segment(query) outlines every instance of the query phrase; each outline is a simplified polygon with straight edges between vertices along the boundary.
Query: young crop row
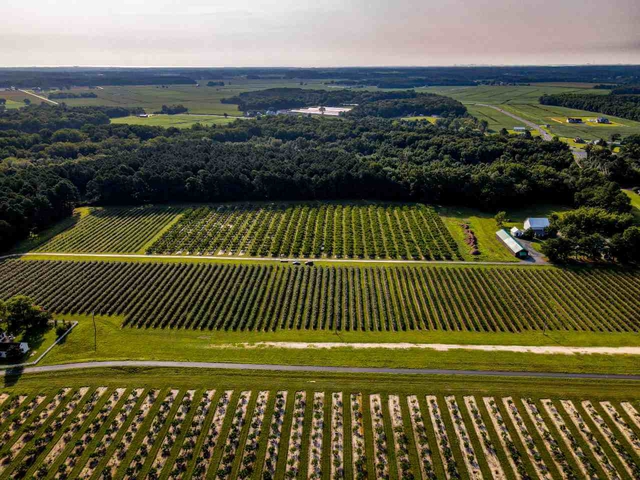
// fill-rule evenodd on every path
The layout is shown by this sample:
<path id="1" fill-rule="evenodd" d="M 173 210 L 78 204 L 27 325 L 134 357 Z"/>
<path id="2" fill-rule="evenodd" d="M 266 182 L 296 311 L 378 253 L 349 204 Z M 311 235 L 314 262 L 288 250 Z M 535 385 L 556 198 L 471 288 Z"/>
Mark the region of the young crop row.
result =
<path id="1" fill-rule="evenodd" d="M 274 478 L 400 478 L 404 479 L 513 478 L 521 479 L 638 478 L 637 402 L 559 400 L 505 397 L 390 395 L 309 391 L 277 391 L 169 390 L 83 387 L 79 389 L 65 388 L 53 392 L 23 395 L 6 392 L 0 401 L 5 420 L 0 427 L 0 462 L 2 478 L 114 479 L 133 478 L 247 478 L 267 480 Z"/>
<path id="2" fill-rule="evenodd" d="M 46 308 L 56 313 L 90 313 L 125 316 L 127 325 L 142 327 L 269 331 L 288 329 L 383 331 L 434 330 L 505 332 L 536 330 L 610 331 L 619 332 L 639 331 L 640 325 L 640 274 L 634 271 L 605 269 L 580 269 L 564 270 L 555 268 L 458 266 L 330 267 L 297 267 L 286 265 L 254 265 L 218 263 L 170 263 L 43 261 L 8 260 L 0 264 L 0 299 L 19 294 L 29 295 Z"/>
<path id="3" fill-rule="evenodd" d="M 461 259 L 456 243 L 435 210 L 424 205 L 346 204 L 313 203 L 301 204 L 237 205 L 195 208 L 187 210 L 177 222 L 148 248 L 147 253 L 164 254 L 269 256 L 273 257 L 398 259 L 457 260 Z"/>
<path id="4" fill-rule="evenodd" d="M 88 253 L 134 253 L 138 251 L 155 236 L 180 213 L 181 209 L 176 207 L 135 207 L 133 208 L 113 208 L 95 209 L 85 216 L 79 219 L 74 225 L 37 248 L 37 252 Z"/>

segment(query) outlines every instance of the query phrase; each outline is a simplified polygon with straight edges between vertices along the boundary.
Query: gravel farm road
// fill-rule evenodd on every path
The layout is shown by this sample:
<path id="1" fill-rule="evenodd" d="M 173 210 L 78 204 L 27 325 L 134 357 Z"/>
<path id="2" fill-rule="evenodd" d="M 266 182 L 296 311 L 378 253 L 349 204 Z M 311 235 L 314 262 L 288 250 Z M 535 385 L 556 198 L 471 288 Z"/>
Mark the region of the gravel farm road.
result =
<path id="1" fill-rule="evenodd" d="M 563 379 L 591 379 L 631 381 L 640 381 L 640 375 L 612 374 L 536 372 L 498 371 L 434 369 L 416 369 L 361 367 L 309 366 L 290 365 L 201 362 L 153 361 L 102 361 L 100 362 L 87 362 L 13 369 L 9 369 L 0 374 L 6 376 L 99 368 L 147 367 L 156 368 L 185 368 L 256 371 L 293 372 L 310 373 L 375 374 L 406 375 L 444 375 L 508 377 L 550 378 Z"/>

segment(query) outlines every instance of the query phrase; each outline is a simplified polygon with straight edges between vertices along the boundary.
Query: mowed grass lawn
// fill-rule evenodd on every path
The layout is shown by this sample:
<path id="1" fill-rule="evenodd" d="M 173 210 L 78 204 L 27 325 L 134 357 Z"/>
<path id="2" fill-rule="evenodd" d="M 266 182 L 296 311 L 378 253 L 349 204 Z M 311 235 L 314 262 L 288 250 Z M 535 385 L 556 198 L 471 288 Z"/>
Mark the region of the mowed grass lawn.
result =
<path id="1" fill-rule="evenodd" d="M 92 316 L 61 315 L 56 317 L 79 321 L 78 325 L 61 345 L 55 347 L 43 361 L 44 365 L 92 361 L 119 360 L 158 360 L 268 364 L 406 368 L 438 368 L 482 370 L 629 373 L 640 373 L 640 363 L 633 356 L 581 355 L 547 355 L 528 353 L 491 352 L 460 350 L 441 352 L 433 350 L 411 348 L 401 349 L 355 349 L 347 347 L 349 343 L 414 343 L 538 345 L 611 346 L 640 346 L 638 335 L 624 334 L 577 332 L 531 332 L 518 334 L 453 332 L 344 332 L 302 331 L 252 332 L 229 332 L 122 328 L 122 317 L 95 316 L 96 328 L 95 344 Z M 346 347 L 328 349 L 246 348 L 240 343 L 273 342 L 344 342 Z"/>
<path id="2" fill-rule="evenodd" d="M 635 221 L 636 224 L 640 224 L 640 195 L 632 191 L 628 190 L 624 190 L 625 194 L 631 199 L 632 211 L 631 213 L 634 215 Z"/>
<path id="3" fill-rule="evenodd" d="M 111 119 L 111 123 L 116 124 L 123 124 L 166 127 L 188 128 L 194 125 L 199 124 L 203 126 L 224 125 L 234 122 L 237 118 L 232 116 L 226 118 L 223 116 L 178 114 L 180 115 L 152 115 L 145 118 L 137 116 L 131 116 Z"/>

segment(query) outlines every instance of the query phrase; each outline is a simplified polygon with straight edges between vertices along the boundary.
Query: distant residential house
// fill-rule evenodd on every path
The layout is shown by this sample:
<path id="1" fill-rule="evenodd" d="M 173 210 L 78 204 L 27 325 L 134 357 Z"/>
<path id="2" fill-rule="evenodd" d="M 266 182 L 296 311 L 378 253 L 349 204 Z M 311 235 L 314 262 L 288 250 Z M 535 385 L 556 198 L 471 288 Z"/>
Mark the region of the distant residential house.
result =
<path id="1" fill-rule="evenodd" d="M 514 238 L 504 229 L 501 229 L 496 232 L 497 237 L 510 251 L 516 258 L 524 259 L 528 257 L 528 251 Z"/>
<path id="2" fill-rule="evenodd" d="M 524 223 L 524 231 L 531 229 L 537 237 L 542 237 L 546 235 L 546 230 L 550 225 L 549 218 L 527 218 Z"/>
<path id="3" fill-rule="evenodd" d="M 609 124 L 611 123 L 608 118 L 604 117 L 597 117 L 596 119 L 596 123 L 601 124 Z"/>
<path id="4" fill-rule="evenodd" d="M 19 350 L 22 354 L 26 354 L 29 350 L 29 345 L 25 342 L 0 342 L 0 358 L 7 358 L 10 352 L 15 349 Z"/>
<path id="5" fill-rule="evenodd" d="M 566 121 L 567 123 L 576 124 L 583 123 L 581 118 L 572 117 L 568 117 Z"/>
<path id="6" fill-rule="evenodd" d="M 585 143 L 584 139 L 583 139 L 580 137 L 575 137 L 574 139 L 574 143 L 579 144 L 583 144 Z"/>

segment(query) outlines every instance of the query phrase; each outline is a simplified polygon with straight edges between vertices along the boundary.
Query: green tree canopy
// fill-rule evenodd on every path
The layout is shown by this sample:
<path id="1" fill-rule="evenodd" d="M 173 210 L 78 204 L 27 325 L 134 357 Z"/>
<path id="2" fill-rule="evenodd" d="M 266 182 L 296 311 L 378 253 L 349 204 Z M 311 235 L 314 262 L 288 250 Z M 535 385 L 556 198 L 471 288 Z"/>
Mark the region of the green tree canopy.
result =
<path id="1" fill-rule="evenodd" d="M 13 333 L 19 333 L 30 330 L 42 328 L 46 326 L 48 321 L 52 320 L 52 315 L 41 307 L 37 306 L 31 298 L 23 295 L 19 295 L 11 298 L 6 302 L 6 315 L 7 330 Z"/>

